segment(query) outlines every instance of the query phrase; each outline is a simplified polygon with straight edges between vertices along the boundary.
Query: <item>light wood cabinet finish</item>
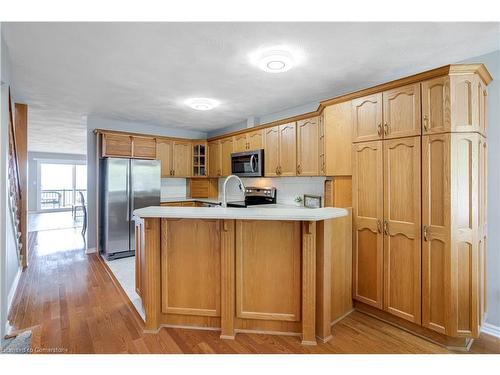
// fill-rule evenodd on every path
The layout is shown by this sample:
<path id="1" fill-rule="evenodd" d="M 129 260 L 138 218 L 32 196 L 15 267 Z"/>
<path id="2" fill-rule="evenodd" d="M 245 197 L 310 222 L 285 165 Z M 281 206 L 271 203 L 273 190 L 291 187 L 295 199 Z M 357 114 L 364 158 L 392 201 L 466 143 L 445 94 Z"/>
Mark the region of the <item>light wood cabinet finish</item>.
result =
<path id="1" fill-rule="evenodd" d="M 424 136 L 422 146 L 422 179 L 423 271 L 422 322 L 424 326 L 447 335 L 457 337 L 478 337 L 481 320 L 484 276 L 482 272 L 482 264 L 485 249 L 481 249 L 481 237 L 480 210 L 482 193 L 477 189 L 485 189 L 484 183 L 480 182 L 482 165 L 486 160 L 481 161 L 485 156 L 479 151 L 482 144 L 480 135 L 476 133 L 449 133 Z"/>
<path id="2" fill-rule="evenodd" d="M 314 117 L 314 118 L 298 121 L 296 126 L 297 128 L 297 165 L 296 172 L 298 176 L 316 176 L 320 174 L 319 151 L 319 130 L 318 117 Z"/>
<path id="3" fill-rule="evenodd" d="M 421 135 L 421 111 L 420 88 L 420 83 L 410 85 L 397 88 L 383 92 L 383 127 L 384 139 L 396 138 Z"/>
<path id="4" fill-rule="evenodd" d="M 248 151 L 249 150 L 258 150 L 263 148 L 263 141 L 262 130 L 256 130 L 258 131 L 253 131 L 247 134 Z"/>
<path id="5" fill-rule="evenodd" d="M 279 126 L 275 126 L 275 127 L 264 129 L 264 149 L 265 161 L 264 165 L 265 171 L 265 176 L 279 176 L 279 133 Z"/>
<path id="6" fill-rule="evenodd" d="M 192 147 L 191 142 L 183 141 L 174 141 L 172 148 L 172 176 L 179 177 L 190 177 L 192 170 Z"/>
<path id="7" fill-rule="evenodd" d="M 218 177 L 222 176 L 222 167 L 221 162 L 222 164 L 221 153 L 221 146 L 220 141 L 213 141 L 208 143 L 208 169 L 209 177 Z"/>
<path id="8" fill-rule="evenodd" d="M 422 134 L 434 134 L 448 132 L 477 132 L 485 136 L 487 135 L 487 92 L 486 85 L 478 74 L 469 73 L 471 74 L 452 74 L 448 76 L 440 77 L 429 80 L 422 83 Z"/>
<path id="9" fill-rule="evenodd" d="M 279 125 L 279 176 L 296 176 L 296 168 L 297 164 L 296 160 L 296 123 L 287 123 L 289 124 Z M 313 151 L 317 153 L 317 150 Z"/>
<path id="10" fill-rule="evenodd" d="M 420 211 L 421 192 L 420 169 L 420 136 L 400 139 L 388 140 L 383 142 L 384 165 L 383 169 L 384 177 L 384 198 L 384 219 L 383 223 L 384 239 L 384 309 L 397 316 L 419 324 L 421 320 L 421 255 L 420 228 L 421 224 Z"/>
<path id="11" fill-rule="evenodd" d="M 162 235 L 161 256 L 161 269 L 162 313 L 188 315 L 209 316 L 216 317 L 220 315 L 220 220 L 162 219 Z"/>
<path id="12" fill-rule="evenodd" d="M 352 101 L 352 110 L 353 142 L 360 142 L 381 139 L 383 135 L 382 123 L 383 119 L 382 114 L 383 108 L 382 97 L 382 93 L 376 93 L 378 94 L 371 95 L 356 99 Z"/>
<path id="13" fill-rule="evenodd" d="M 442 133 L 451 130 L 450 95 L 450 80 L 448 76 L 435 78 L 421 83 L 422 97 L 422 134 L 431 134 Z"/>
<path id="14" fill-rule="evenodd" d="M 156 145 L 157 149 L 156 151 L 157 157 L 161 164 L 161 178 L 172 177 L 172 141 L 168 140 L 161 139 L 158 140 Z"/>
<path id="15" fill-rule="evenodd" d="M 232 137 L 228 138 L 227 138 L 220 140 L 221 148 L 221 172 L 222 176 L 229 176 L 231 173 L 231 153 L 233 153 L 233 141 Z"/>
<path id="16" fill-rule="evenodd" d="M 234 147 L 234 152 L 242 152 L 248 150 L 247 135 L 248 134 L 244 133 L 233 137 Z"/>
<path id="17" fill-rule="evenodd" d="M 351 102 L 345 102 L 329 106 L 325 108 L 323 113 L 324 121 L 324 152 L 325 156 L 324 161 L 324 174 L 328 176 L 347 176 L 352 174 L 351 160 L 352 154 L 351 150 L 352 128 L 353 128 Z"/>
<path id="18" fill-rule="evenodd" d="M 102 157 L 132 157 L 132 136 L 121 134 L 107 133 L 102 135 Z"/>
<path id="19" fill-rule="evenodd" d="M 237 220 L 236 225 L 236 317 L 243 318 L 273 320 L 300 321 L 301 295 L 301 249 L 300 222 L 282 221 L 267 221 Z"/>
<path id="20" fill-rule="evenodd" d="M 132 141 L 133 148 L 132 157 L 136 158 L 149 159 L 156 159 L 156 139 L 152 137 L 143 137 L 133 136 Z"/>
<path id="21" fill-rule="evenodd" d="M 353 297 L 362 302 L 383 309 L 383 235 L 382 231 L 383 211 L 383 162 L 382 141 L 373 141 L 353 145 L 353 227 L 353 242 L 354 268 L 353 272 L 354 284 Z"/>

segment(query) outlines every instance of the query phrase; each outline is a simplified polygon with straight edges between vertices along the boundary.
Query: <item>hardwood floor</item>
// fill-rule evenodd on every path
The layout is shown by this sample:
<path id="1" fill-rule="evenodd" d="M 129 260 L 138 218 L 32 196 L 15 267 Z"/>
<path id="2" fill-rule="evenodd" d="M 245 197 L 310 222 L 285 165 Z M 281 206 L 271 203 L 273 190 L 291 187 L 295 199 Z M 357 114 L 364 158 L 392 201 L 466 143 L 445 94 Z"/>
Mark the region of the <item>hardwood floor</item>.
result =
<path id="1" fill-rule="evenodd" d="M 355 311 L 333 327 L 333 340 L 328 343 L 315 346 L 302 346 L 298 337 L 251 334 L 238 334 L 235 340 L 220 340 L 218 331 L 211 331 L 163 328 L 156 334 L 146 334 L 142 332 L 142 323 L 130 303 L 113 282 L 102 261 L 97 255 L 85 255 L 82 248 L 64 248 L 61 243 L 61 231 L 31 232 L 29 238 L 30 264 L 27 270 L 22 274 L 17 294 L 9 316 L 10 322 L 16 330 L 33 329 L 32 345 L 34 353 L 260 353 L 313 353 L 324 354 L 343 353 L 451 353 L 445 349 L 397 328 Z M 480 339 L 475 341 L 471 349 L 472 353 L 500 353 L 500 340 L 484 334 Z M 53 253 L 47 250 L 56 243 Z"/>

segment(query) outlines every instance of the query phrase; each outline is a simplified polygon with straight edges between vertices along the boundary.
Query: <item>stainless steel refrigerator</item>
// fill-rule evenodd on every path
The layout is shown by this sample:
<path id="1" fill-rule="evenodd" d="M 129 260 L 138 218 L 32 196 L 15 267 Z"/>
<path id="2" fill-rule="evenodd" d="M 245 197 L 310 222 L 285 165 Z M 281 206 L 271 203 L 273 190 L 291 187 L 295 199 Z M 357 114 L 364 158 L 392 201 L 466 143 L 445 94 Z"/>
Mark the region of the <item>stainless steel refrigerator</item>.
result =
<path id="1" fill-rule="evenodd" d="M 154 160 L 147 160 L 116 158 L 103 158 L 101 162 L 100 188 L 101 196 L 100 202 L 101 232 L 101 251 L 104 257 L 109 260 L 135 255 L 135 228 L 132 216 L 135 209 L 151 206 L 159 206 L 161 185 L 160 161 Z"/>

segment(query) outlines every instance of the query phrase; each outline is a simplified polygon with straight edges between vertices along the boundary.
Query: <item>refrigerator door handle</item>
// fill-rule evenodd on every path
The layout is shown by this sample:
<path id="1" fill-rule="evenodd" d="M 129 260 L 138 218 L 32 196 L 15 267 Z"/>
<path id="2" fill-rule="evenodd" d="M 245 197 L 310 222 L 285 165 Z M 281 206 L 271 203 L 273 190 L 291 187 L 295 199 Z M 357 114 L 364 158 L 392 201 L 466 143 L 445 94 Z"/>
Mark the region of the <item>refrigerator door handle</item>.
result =
<path id="1" fill-rule="evenodd" d="M 130 190 L 131 168 L 130 161 L 129 161 L 127 166 L 126 181 L 126 187 L 127 205 L 127 209 L 126 207 L 127 215 L 127 221 L 130 221 Z"/>
<path id="2" fill-rule="evenodd" d="M 133 177 L 134 173 L 133 170 L 134 166 L 134 162 L 133 159 L 130 159 L 129 176 L 129 180 L 130 186 L 129 191 L 130 191 L 128 195 L 129 197 L 129 204 L 128 202 L 129 207 L 128 211 L 129 219 L 129 223 L 132 219 L 132 215 L 134 208 L 135 203 L 134 200 L 134 181 Z"/>

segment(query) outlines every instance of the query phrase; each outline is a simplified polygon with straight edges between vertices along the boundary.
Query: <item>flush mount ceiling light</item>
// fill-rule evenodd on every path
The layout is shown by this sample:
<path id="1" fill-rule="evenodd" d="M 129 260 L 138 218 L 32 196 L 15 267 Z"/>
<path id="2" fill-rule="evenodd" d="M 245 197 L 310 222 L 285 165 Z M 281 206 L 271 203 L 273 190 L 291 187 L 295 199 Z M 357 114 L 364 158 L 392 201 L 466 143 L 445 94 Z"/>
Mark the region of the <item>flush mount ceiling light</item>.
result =
<path id="1" fill-rule="evenodd" d="M 250 57 L 251 62 L 262 70 L 269 73 L 280 73 L 285 72 L 291 69 L 295 66 L 302 60 L 301 53 L 298 51 L 286 46 L 274 46 L 260 49 L 251 54 Z"/>
<path id="2" fill-rule="evenodd" d="M 216 100 L 208 98 L 189 98 L 191 99 L 187 99 L 184 103 L 193 109 L 201 111 L 206 111 L 211 110 L 219 105 L 219 102 Z"/>

